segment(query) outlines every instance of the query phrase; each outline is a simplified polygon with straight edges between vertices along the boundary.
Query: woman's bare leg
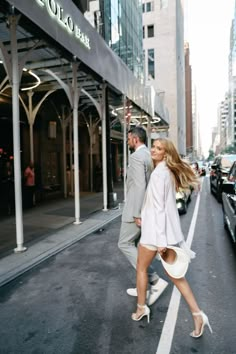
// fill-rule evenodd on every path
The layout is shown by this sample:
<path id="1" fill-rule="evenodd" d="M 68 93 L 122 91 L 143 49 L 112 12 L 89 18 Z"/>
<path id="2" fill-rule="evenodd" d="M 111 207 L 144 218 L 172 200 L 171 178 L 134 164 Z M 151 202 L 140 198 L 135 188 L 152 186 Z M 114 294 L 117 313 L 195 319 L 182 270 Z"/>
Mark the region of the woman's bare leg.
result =
<path id="1" fill-rule="evenodd" d="M 146 248 L 141 245 L 139 245 L 138 250 L 138 256 L 136 274 L 136 285 L 137 287 L 138 299 L 137 303 L 140 305 L 145 305 L 146 303 L 146 293 L 148 281 L 148 277 L 147 270 L 152 261 L 156 255 L 157 252 L 155 251 L 150 250 Z M 137 317 L 143 313 L 143 311 L 141 308 L 137 308 L 137 309 L 136 313 Z"/>
<path id="2" fill-rule="evenodd" d="M 178 289 L 184 298 L 190 309 L 191 313 L 195 312 L 199 312 L 201 311 L 198 305 L 194 295 L 189 284 L 185 278 L 177 279 L 173 278 L 168 275 L 171 280 Z M 201 316 L 193 316 L 193 318 L 195 326 L 195 334 L 199 334 L 202 326 L 203 321 Z"/>

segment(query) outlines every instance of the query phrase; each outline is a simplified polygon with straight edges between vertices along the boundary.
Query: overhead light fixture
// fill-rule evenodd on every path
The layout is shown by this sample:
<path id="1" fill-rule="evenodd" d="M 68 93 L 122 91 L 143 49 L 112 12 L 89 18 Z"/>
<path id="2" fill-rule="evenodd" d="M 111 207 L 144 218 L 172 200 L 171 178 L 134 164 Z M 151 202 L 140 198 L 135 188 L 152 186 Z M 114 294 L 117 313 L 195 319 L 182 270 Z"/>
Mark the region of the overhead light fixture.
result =
<path id="1" fill-rule="evenodd" d="M 154 116 L 153 119 L 152 123 L 156 123 L 160 122 L 161 118 L 159 117 Z"/>
<path id="2" fill-rule="evenodd" d="M 36 83 L 29 87 L 21 88 L 21 91 L 24 91 L 33 89 L 37 87 L 41 84 L 41 80 L 36 74 L 24 67 L 23 70 L 23 71 L 28 73 L 36 79 Z M 0 64 L 3 64 L 3 60 L 0 60 Z"/>
<path id="3" fill-rule="evenodd" d="M 27 72 L 31 75 L 36 79 L 36 83 L 33 85 L 29 87 L 23 88 L 21 88 L 21 91 L 31 90 L 37 87 L 41 84 L 41 81 L 39 77 L 34 73 L 30 70 L 28 70 L 24 68 L 23 70 Z"/>
<path id="4" fill-rule="evenodd" d="M 115 116 L 119 115 L 114 111 L 114 109 L 110 112 Z"/>
<path id="5" fill-rule="evenodd" d="M 122 106 L 121 107 L 117 107 L 115 110 L 117 111 L 122 110 L 125 108 Z M 128 108 L 130 109 L 134 107 L 131 105 L 130 106 L 126 106 L 125 109 L 129 109 Z"/>

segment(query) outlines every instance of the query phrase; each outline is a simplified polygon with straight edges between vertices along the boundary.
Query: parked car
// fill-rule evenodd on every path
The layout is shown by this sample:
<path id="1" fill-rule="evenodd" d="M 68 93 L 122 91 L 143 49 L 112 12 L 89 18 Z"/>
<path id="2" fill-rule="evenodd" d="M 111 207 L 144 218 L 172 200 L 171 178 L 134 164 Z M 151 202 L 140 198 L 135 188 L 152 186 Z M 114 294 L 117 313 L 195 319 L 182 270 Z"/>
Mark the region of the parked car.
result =
<path id="1" fill-rule="evenodd" d="M 232 166 L 230 170 L 227 178 L 223 181 L 222 188 L 222 203 L 223 215 L 224 225 L 225 227 L 229 232 L 232 238 L 234 243 L 236 243 L 236 161 L 235 161 Z"/>
<path id="2" fill-rule="evenodd" d="M 220 155 L 216 157 L 212 165 L 211 164 L 210 179 L 210 187 L 211 193 L 215 194 L 218 201 L 219 202 L 223 201 L 222 200 L 222 185 L 223 181 L 227 178 L 230 169 L 233 163 L 236 159 L 236 154 L 231 154 L 233 155 Z"/>
<path id="3" fill-rule="evenodd" d="M 191 200 L 191 196 L 192 190 L 190 187 L 189 189 L 185 190 L 180 189 L 177 193 L 176 191 L 176 203 L 179 214 L 185 214 L 187 213 L 187 209 L 188 205 Z"/>
<path id="4" fill-rule="evenodd" d="M 208 168 L 210 172 L 211 169 L 211 165 L 213 164 L 213 160 L 209 160 L 211 161 L 208 161 Z"/>
<path id="5" fill-rule="evenodd" d="M 205 162 L 203 161 L 198 161 L 199 171 L 200 176 L 206 176 L 206 166 L 207 166 Z"/>
<path id="6" fill-rule="evenodd" d="M 206 174 L 206 169 L 203 161 L 195 161 L 197 162 L 193 162 L 192 161 L 191 166 L 197 175 L 198 174 L 200 176 L 205 176 Z"/>

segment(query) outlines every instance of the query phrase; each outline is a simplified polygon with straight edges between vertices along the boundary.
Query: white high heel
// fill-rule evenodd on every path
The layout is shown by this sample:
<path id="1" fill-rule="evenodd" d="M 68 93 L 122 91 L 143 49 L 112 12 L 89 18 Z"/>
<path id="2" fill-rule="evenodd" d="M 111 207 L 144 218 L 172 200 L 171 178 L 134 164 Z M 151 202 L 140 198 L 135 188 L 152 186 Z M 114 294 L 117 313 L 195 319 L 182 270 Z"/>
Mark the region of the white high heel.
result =
<path id="1" fill-rule="evenodd" d="M 201 327 L 200 332 L 197 336 L 195 333 L 195 331 L 191 332 L 190 335 L 190 336 L 194 338 L 198 338 L 201 337 L 204 331 L 205 324 L 206 325 L 207 325 L 209 329 L 210 332 L 213 333 L 212 329 L 207 316 L 203 311 L 199 311 L 201 312 L 195 312 L 191 314 L 194 316 L 201 316 L 203 322 Z"/>
<path id="2" fill-rule="evenodd" d="M 150 320 L 150 310 L 148 306 L 146 304 L 144 305 L 137 304 L 137 307 L 141 309 L 144 309 L 144 312 L 139 316 L 138 317 L 136 313 L 133 313 L 131 317 L 132 319 L 132 320 L 136 321 L 140 321 L 143 317 L 147 316 L 147 321 L 149 324 Z"/>

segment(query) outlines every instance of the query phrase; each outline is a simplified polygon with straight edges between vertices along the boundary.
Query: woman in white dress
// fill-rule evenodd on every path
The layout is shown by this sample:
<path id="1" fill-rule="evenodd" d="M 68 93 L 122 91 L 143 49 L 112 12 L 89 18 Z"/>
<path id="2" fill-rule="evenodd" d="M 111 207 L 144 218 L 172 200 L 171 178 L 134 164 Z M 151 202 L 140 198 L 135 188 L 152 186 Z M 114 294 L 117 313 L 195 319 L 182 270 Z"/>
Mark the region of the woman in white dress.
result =
<path id="1" fill-rule="evenodd" d="M 189 164 L 183 161 L 180 157 L 173 143 L 169 139 L 161 138 L 154 141 L 151 154 L 155 168 L 151 175 L 143 204 L 140 222 L 142 233 L 139 245 L 137 267 L 137 290 L 138 294 L 137 309 L 132 315 L 133 321 L 139 321 L 146 315 L 149 323 L 150 310 L 146 303 L 147 275 L 147 270 L 157 253 L 164 258 L 168 253 L 168 246 L 177 245 L 189 253 L 190 258 L 194 257 L 195 253 L 190 250 L 185 243 L 181 228 L 179 216 L 176 204 L 176 192 L 180 187 L 184 189 L 189 188 L 190 185 L 197 188 L 199 181 Z M 177 279 L 168 275 L 173 283 L 178 288 L 188 305 L 193 316 L 195 330 L 189 334 L 195 338 L 200 337 L 203 333 L 206 324 L 211 329 L 207 316 L 200 310 L 193 293 L 187 281 L 184 277 Z"/>

